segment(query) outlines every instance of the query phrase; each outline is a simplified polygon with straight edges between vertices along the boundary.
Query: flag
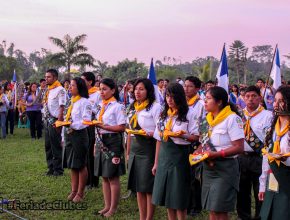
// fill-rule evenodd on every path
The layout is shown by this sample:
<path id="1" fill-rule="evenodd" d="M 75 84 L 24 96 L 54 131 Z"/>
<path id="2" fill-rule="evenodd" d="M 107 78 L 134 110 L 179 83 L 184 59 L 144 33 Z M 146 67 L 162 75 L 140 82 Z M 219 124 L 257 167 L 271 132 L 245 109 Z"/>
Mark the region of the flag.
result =
<path id="1" fill-rule="evenodd" d="M 227 58 L 226 53 L 225 46 L 224 44 L 222 54 L 219 67 L 217 73 L 216 77 L 218 81 L 218 86 L 219 86 L 225 89 L 227 92 L 228 93 L 229 80 L 228 75 L 228 71 Z"/>
<path id="2" fill-rule="evenodd" d="M 280 65 L 279 52 L 278 47 L 276 47 L 275 54 L 274 53 L 274 58 L 271 71 L 270 76 L 273 80 L 273 88 L 277 90 L 282 83 L 281 82 L 281 76 Z"/>
<path id="3" fill-rule="evenodd" d="M 153 59 L 152 57 L 149 71 L 147 78 L 150 79 L 154 87 L 155 93 L 155 97 L 157 103 L 158 101 L 161 105 L 164 101 L 164 100 L 158 89 L 156 77 L 156 75 L 153 63 Z"/>
<path id="4" fill-rule="evenodd" d="M 14 68 L 13 79 L 12 77 L 12 82 L 16 82 L 17 80 L 16 72 Z"/>

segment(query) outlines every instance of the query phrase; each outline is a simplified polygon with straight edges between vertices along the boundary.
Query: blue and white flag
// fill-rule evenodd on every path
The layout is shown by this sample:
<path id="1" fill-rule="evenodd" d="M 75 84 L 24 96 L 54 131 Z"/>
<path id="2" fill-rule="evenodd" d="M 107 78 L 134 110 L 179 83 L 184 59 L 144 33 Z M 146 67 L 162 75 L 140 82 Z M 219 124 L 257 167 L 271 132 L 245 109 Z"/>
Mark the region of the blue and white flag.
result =
<path id="1" fill-rule="evenodd" d="M 16 72 L 14 68 L 13 79 L 12 77 L 12 82 L 16 82 L 17 80 Z"/>
<path id="2" fill-rule="evenodd" d="M 228 93 L 229 80 L 228 75 L 228 71 L 227 58 L 226 54 L 225 45 L 224 45 L 221 58 L 219 67 L 217 73 L 216 77 L 218 81 L 218 86 L 219 86 L 225 89 L 227 92 Z"/>
<path id="3" fill-rule="evenodd" d="M 152 57 L 149 71 L 147 78 L 150 79 L 154 86 L 155 94 L 155 98 L 157 103 L 158 102 L 161 104 L 163 104 L 164 100 L 164 98 L 163 98 L 161 93 L 159 92 L 157 84 L 156 75 L 153 63 L 153 59 Z"/>
<path id="4" fill-rule="evenodd" d="M 280 63 L 279 52 L 278 47 L 276 47 L 276 51 L 275 51 L 273 63 L 271 71 L 270 76 L 273 80 L 273 88 L 276 90 L 280 87 L 282 83 L 281 82 L 281 76 Z"/>

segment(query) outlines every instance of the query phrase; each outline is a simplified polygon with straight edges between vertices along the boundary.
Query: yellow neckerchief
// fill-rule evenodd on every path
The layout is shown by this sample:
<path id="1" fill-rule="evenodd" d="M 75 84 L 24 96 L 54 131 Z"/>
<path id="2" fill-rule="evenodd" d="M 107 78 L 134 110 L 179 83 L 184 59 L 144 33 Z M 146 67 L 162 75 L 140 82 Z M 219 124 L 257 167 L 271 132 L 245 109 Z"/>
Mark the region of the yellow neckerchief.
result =
<path id="1" fill-rule="evenodd" d="M 131 127 L 136 128 L 137 124 L 137 113 L 143 110 L 148 106 L 149 102 L 149 101 L 147 98 L 146 100 L 139 104 L 138 101 L 135 101 L 134 103 L 135 113 L 130 120 L 129 124 L 130 122 L 130 125 L 133 121 L 133 126 Z"/>
<path id="2" fill-rule="evenodd" d="M 170 133 L 171 129 L 172 131 L 173 121 L 173 117 L 177 115 L 178 114 L 178 110 L 177 109 L 173 109 L 169 108 L 167 112 L 167 115 L 169 119 L 168 120 L 165 126 L 165 128 L 163 134 L 163 139 L 166 143 L 167 141 L 169 136 L 168 133 Z"/>
<path id="3" fill-rule="evenodd" d="M 73 106 L 73 104 L 82 98 L 80 95 L 76 95 L 78 96 L 73 96 L 71 99 L 71 103 L 68 109 L 66 116 L 65 121 L 69 121 L 69 119 L 70 119 Z"/>
<path id="4" fill-rule="evenodd" d="M 195 102 L 199 99 L 199 95 L 197 93 L 196 95 L 189 99 L 187 101 L 188 106 L 193 106 L 191 105 L 195 104 Z"/>
<path id="5" fill-rule="evenodd" d="M 112 97 L 106 100 L 102 100 L 102 108 L 99 115 L 98 120 L 98 121 L 103 122 L 102 118 L 104 114 L 106 106 L 111 102 L 117 101 L 116 100 L 114 96 L 112 96 Z"/>
<path id="6" fill-rule="evenodd" d="M 91 87 L 88 91 L 89 95 L 90 95 L 98 91 L 98 88 L 96 87 Z"/>
<path id="7" fill-rule="evenodd" d="M 48 99 L 49 91 L 60 86 L 62 86 L 60 82 L 57 80 L 51 85 L 48 85 L 47 89 L 48 88 L 44 97 L 44 103 L 47 103 Z"/>
<path id="8" fill-rule="evenodd" d="M 251 118 L 255 117 L 257 115 L 265 109 L 260 105 L 259 106 L 254 112 L 250 113 L 248 112 L 246 108 L 243 111 L 246 116 L 248 116 L 244 129 L 244 133 L 247 138 L 248 139 L 249 139 L 250 133 L 250 122 Z"/>
<path id="9" fill-rule="evenodd" d="M 208 134 L 210 138 L 212 132 L 211 130 L 212 128 L 226 119 L 229 115 L 234 114 L 235 114 L 231 109 L 229 105 L 227 106 L 221 110 L 215 118 L 214 118 L 211 112 L 208 113 L 206 117 L 206 119 L 211 129 L 210 129 L 209 128 Z"/>
<path id="10" fill-rule="evenodd" d="M 276 154 L 280 154 L 281 153 L 280 144 L 281 139 L 289 130 L 290 125 L 288 121 L 288 123 L 283 129 L 281 132 L 281 127 L 279 117 L 275 125 L 275 132 L 277 136 L 275 141 L 272 153 Z M 274 161 L 276 161 L 277 165 L 280 166 L 280 163 L 281 161 L 274 158 L 270 156 L 269 159 L 270 163 Z"/>

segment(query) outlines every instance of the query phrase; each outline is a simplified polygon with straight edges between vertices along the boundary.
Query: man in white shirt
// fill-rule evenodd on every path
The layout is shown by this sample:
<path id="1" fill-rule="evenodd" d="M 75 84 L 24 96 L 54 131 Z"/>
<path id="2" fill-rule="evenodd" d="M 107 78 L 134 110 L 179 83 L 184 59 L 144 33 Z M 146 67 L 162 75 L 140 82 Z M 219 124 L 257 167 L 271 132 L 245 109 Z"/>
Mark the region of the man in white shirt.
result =
<path id="1" fill-rule="evenodd" d="M 244 154 L 240 155 L 239 159 L 241 171 L 240 182 L 240 189 L 238 195 L 237 205 L 237 209 L 238 215 L 240 219 L 245 220 L 252 219 L 251 212 L 251 199 L 252 195 L 251 191 L 253 187 L 255 201 L 255 219 L 259 219 L 259 215 L 261 206 L 261 202 L 258 200 L 259 186 L 259 177 L 262 171 L 262 159 L 261 150 L 264 145 L 264 139 L 266 135 L 266 131 L 271 125 L 272 116 L 272 112 L 265 110 L 260 104 L 262 98 L 260 94 L 260 89 L 255 86 L 249 86 L 245 92 L 245 100 L 246 106 L 243 111 L 244 115 L 243 119 L 244 121 L 245 140 L 244 147 Z"/>
<path id="2" fill-rule="evenodd" d="M 1 85 L 0 88 L 0 119 L 2 134 L 2 138 L 5 139 L 6 137 L 6 117 L 9 106 L 9 102 L 6 95 L 4 93 L 4 89 Z"/>
<path id="3" fill-rule="evenodd" d="M 187 101 L 187 103 L 189 107 L 193 112 L 193 116 L 195 120 L 199 122 L 194 126 L 197 126 L 197 128 L 200 123 L 201 125 L 202 120 L 205 116 L 205 112 L 203 103 L 200 99 L 198 92 L 201 86 L 201 82 L 199 78 L 192 76 L 187 76 L 183 85 Z M 191 195 L 190 204 L 188 210 L 188 214 L 191 216 L 195 216 L 199 214 L 200 213 L 202 208 L 201 203 L 201 183 L 199 178 L 198 180 L 198 176 L 201 169 L 201 164 L 197 164 L 199 165 L 192 166 L 191 169 Z M 198 142 L 192 144 L 191 154 L 199 145 Z M 201 130 L 198 127 L 197 130 Z"/>
<path id="4" fill-rule="evenodd" d="M 55 128 L 54 123 L 56 120 L 63 121 L 64 117 L 64 107 L 66 103 L 66 94 L 65 90 L 61 85 L 58 80 L 58 74 L 57 70 L 53 69 L 48 69 L 45 75 L 45 79 L 48 86 L 47 94 L 45 95 L 44 114 L 45 136 L 45 149 L 48 168 L 47 176 L 48 175 L 58 176 L 63 175 L 62 160 L 61 132 L 61 128 Z"/>

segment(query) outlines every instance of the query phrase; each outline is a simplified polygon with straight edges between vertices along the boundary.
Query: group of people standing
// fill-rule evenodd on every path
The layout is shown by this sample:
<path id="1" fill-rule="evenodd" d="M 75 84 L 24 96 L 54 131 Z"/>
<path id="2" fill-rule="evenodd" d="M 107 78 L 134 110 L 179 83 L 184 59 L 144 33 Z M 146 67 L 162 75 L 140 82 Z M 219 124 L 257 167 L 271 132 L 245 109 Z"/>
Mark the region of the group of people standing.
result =
<path id="1" fill-rule="evenodd" d="M 119 89 L 113 79 L 106 78 L 101 80 L 97 86 L 94 74 L 89 71 L 69 81 L 69 93 L 58 80 L 58 72 L 54 69 L 48 69 L 45 75 L 46 88 L 43 93 L 42 111 L 45 131 L 45 149 L 48 168 L 47 175 L 59 176 L 63 174 L 63 168 L 71 169 L 71 190 L 67 199 L 77 203 L 84 199 L 86 186 L 95 187 L 99 185 L 98 178 L 102 177 L 102 186 L 104 201 L 104 208 L 95 214 L 110 218 L 117 210 L 120 197 L 120 177 L 126 173 L 126 161 L 128 161 L 128 189 L 136 193 L 140 219 L 153 219 L 155 206 L 166 206 L 169 219 L 186 219 L 186 215 L 193 210 L 198 213 L 203 209 L 209 211 L 209 220 L 229 219 L 228 213 L 237 210 L 238 217 L 243 220 L 251 219 L 251 191 L 253 187 L 255 202 L 255 218 L 264 220 L 269 219 L 290 219 L 290 192 L 287 186 L 290 179 L 289 167 L 290 139 L 289 123 L 290 115 L 290 87 L 282 86 L 273 93 L 273 112 L 263 107 L 263 91 L 255 85 L 243 88 L 243 104 L 239 103 L 239 98 L 236 87 L 229 96 L 223 88 L 214 85 L 212 81 L 207 82 L 205 92 L 200 91 L 202 83 L 197 77 L 189 76 L 178 82 L 166 84 L 163 90 L 158 90 L 163 102 L 157 102 L 154 87 L 150 80 L 143 78 L 137 79 L 125 85 L 126 91 Z M 191 153 L 207 155 L 207 159 L 200 163 L 191 167 L 188 159 Z M 32 84 L 31 93 L 27 97 L 27 103 L 35 99 L 34 88 Z M 58 122 L 66 122 L 61 126 L 56 126 Z M 34 117 L 40 117 L 36 113 Z"/>

